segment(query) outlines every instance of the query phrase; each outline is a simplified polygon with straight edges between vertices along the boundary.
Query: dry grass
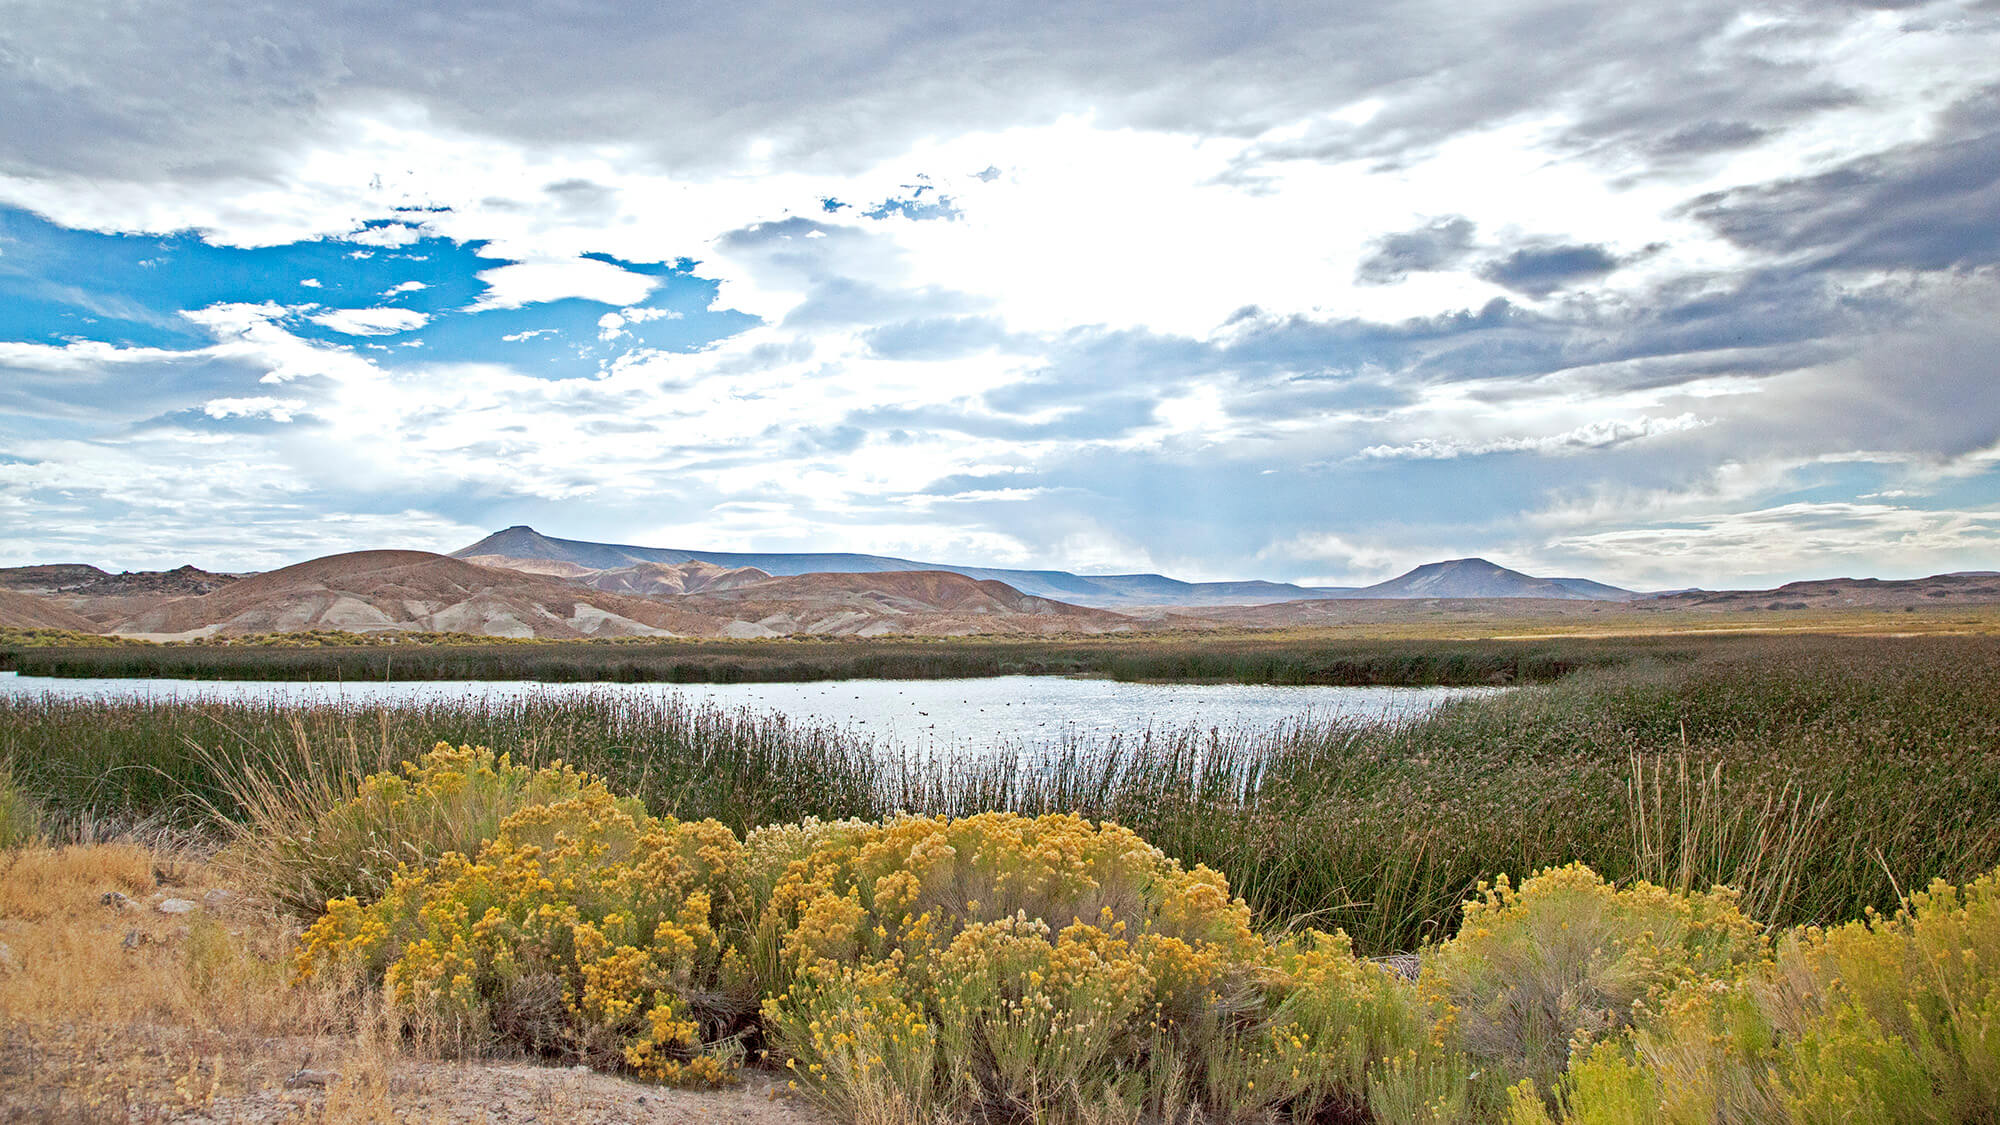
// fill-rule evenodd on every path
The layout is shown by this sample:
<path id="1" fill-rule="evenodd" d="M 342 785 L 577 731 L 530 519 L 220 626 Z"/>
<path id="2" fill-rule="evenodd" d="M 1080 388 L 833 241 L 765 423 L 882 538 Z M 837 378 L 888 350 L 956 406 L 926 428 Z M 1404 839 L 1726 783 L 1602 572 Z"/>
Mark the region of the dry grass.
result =
<path id="1" fill-rule="evenodd" d="M 31 846 L 0 852 L 0 1088 L 0 1121 L 33 1123 L 262 1122 L 315 1125 L 404 1122 L 630 1122 L 664 1120 L 806 1121 L 801 1108 L 765 1101 L 762 1087 L 694 1102 L 682 1095 L 595 1074 L 521 1064 L 445 1063 L 391 1029 L 402 1023 L 368 1007 L 355 991 L 335 985 L 293 986 L 288 979 L 296 926 L 281 914 L 222 881 L 222 872 L 200 856 L 116 843 L 58 848 Z M 341 1075 L 331 1086 L 286 1089 L 286 1080 L 305 1065 Z M 163 914 L 156 905 L 173 897 L 199 904 L 190 914 Z"/>

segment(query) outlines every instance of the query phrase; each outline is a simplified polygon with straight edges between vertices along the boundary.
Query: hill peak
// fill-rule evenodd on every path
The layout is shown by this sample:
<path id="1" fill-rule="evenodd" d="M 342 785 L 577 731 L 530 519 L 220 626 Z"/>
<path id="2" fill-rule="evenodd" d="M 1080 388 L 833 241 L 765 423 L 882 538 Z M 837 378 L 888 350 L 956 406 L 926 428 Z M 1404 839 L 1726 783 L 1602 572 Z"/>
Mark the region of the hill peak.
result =
<path id="1" fill-rule="evenodd" d="M 1354 596 L 1368 598 L 1537 598 L 1564 600 L 1623 600 L 1634 596 L 1628 591 L 1588 580 L 1540 578 L 1520 572 L 1476 556 L 1423 564 L 1398 577 L 1360 590 Z"/>

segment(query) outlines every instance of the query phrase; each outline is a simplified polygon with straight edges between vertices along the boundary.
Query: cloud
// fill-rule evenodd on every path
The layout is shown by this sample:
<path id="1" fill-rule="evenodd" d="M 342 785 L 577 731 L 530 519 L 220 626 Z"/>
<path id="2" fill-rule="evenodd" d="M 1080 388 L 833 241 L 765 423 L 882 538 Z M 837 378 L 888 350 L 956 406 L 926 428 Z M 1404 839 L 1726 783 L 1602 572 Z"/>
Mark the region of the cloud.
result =
<path id="1" fill-rule="evenodd" d="M 1807 257 L 1816 268 L 1941 270 L 2000 264 L 2000 85 L 1961 102 L 1941 117 L 1935 137 L 1845 162 L 1821 173 L 1703 195 L 1689 206 L 1689 212 L 1738 246 L 1761 253 Z"/>
<path id="2" fill-rule="evenodd" d="M 655 278 L 620 268 L 602 260 L 578 257 L 573 259 L 521 262 L 484 271 L 476 275 L 488 288 L 474 307 L 481 309 L 508 309 L 576 297 L 613 306 L 637 305 L 647 297 L 658 284 Z"/>
<path id="3" fill-rule="evenodd" d="M 291 422 L 306 404 L 299 399 L 281 399 L 269 396 L 212 399 L 203 405 L 202 412 L 211 419 L 250 418 L 263 417 L 279 423 Z"/>
<path id="4" fill-rule="evenodd" d="M 391 249 L 405 247 L 416 243 L 424 235 L 415 225 L 390 222 L 369 223 L 361 229 L 346 236 L 345 241 L 367 246 Z"/>
<path id="5" fill-rule="evenodd" d="M 1942 509 L 1844 501 L 1796 504 L 1706 516 L 1665 525 L 1604 531 L 1564 537 L 1548 543 L 1546 548 L 1628 573 L 1662 573 L 1661 561 L 1671 559 L 1672 575 L 1714 575 L 1706 581 L 1710 586 L 1764 576 L 1867 576 L 1914 577 L 1991 563 L 1994 538 L 2000 534 L 2000 508 Z M 1915 572 L 1895 563 L 1890 544 L 1926 560 Z"/>
<path id="6" fill-rule="evenodd" d="M 1372 445 L 1357 451 L 1356 458 L 1379 460 L 1443 460 L 1500 453 L 1562 454 L 1602 449 L 1653 436 L 1683 432 L 1711 424 L 1689 412 L 1669 418 L 1646 418 L 1593 422 L 1559 434 L 1528 438 L 1507 438 L 1483 441 L 1423 438 L 1403 445 Z"/>
<path id="7" fill-rule="evenodd" d="M 1374 249 L 1357 267 L 1356 280 L 1362 284 L 1383 285 L 1400 281 L 1413 272 L 1449 269 L 1463 261 L 1472 250 L 1475 224 L 1464 216 L 1453 216 L 1435 220 L 1423 227 L 1382 236 L 1374 242 Z"/>
<path id="8" fill-rule="evenodd" d="M 1280 3 L 1243 14 L 1094 2 L 937 13 L 871 8 L 606 9 L 616 19 L 569 21 L 504 1 L 441 42 L 429 0 L 382 13 L 343 3 L 255 9 L 220 0 L 136 28 L 84 5 L 10 12 L 1 86 L 0 342 L 0 457 L 34 463 L 0 480 L 8 521 L 54 549 L 177 495 L 214 520 L 295 533 L 321 512 L 370 514 L 341 533 L 384 535 L 384 514 L 416 511 L 443 528 L 558 519 L 618 541 L 873 548 L 935 559 L 982 551 L 1033 565 L 1318 577 L 1486 551 L 1635 573 L 1671 562 L 1548 543 L 1892 493 L 1964 513 L 1994 503 L 1993 332 L 1992 70 L 2000 24 L 1951 0 L 1893 13 L 1844 4 L 1749 10 L 1716 0 L 1652 9 L 1534 0 L 1501 8 Z M 1884 564 L 1950 545 L 1880 519 L 1840 547 Z M 245 540 L 158 521 L 159 535 L 241 552 Z"/>
<path id="9" fill-rule="evenodd" d="M 1596 280 L 1618 268 L 1621 261 L 1602 245 L 1570 244 L 1525 247 L 1482 265 L 1478 271 L 1479 276 L 1504 287 L 1529 296 L 1540 298 L 1583 281 Z"/>
<path id="10" fill-rule="evenodd" d="M 411 331 L 424 326 L 431 318 L 426 314 L 409 309 L 393 308 L 371 308 L 334 310 L 310 315 L 308 320 L 346 335 L 361 336 L 389 335 Z"/>

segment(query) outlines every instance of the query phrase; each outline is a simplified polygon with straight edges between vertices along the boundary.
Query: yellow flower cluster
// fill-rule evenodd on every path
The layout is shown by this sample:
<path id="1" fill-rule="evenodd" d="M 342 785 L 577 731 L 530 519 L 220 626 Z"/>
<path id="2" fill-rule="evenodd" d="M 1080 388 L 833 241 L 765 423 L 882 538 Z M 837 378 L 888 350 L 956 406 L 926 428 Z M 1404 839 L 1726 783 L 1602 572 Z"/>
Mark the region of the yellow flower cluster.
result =
<path id="1" fill-rule="evenodd" d="M 335 898 L 306 936 L 297 967 L 303 975 L 356 967 L 415 1019 L 479 1044 L 498 1039 L 682 1085 L 731 1081 L 755 1035 L 837 1119 L 891 1122 L 1013 1118 L 1052 1122 L 1118 1120 L 1314 1120 L 1579 1122 L 1987 1120 L 2000 1098 L 2000 871 L 1959 888 L 1936 883 L 1895 916 L 1768 940 L 1725 889 L 1688 895 L 1641 883 L 1618 888 L 1578 864 L 1482 889 L 1457 936 L 1427 950 L 1416 987 L 1356 956 L 1342 932 L 1261 937 L 1219 873 L 1182 866 L 1125 828 L 1068 815 L 815 821 L 761 828 L 741 840 L 720 824 L 653 817 L 571 770 L 526 771 L 489 751 L 441 746 L 394 777 L 370 778 L 358 800 L 381 810 L 486 807 L 472 796 L 492 789 L 549 797 L 514 806 L 481 843 L 400 867 L 377 898 Z"/>
<path id="2" fill-rule="evenodd" d="M 913 817 L 811 826 L 812 843 L 793 851 L 760 915 L 761 944 L 775 951 L 784 989 L 763 1006 L 764 1027 L 804 1085 L 843 1118 L 947 1118 L 995 1105 L 1033 1106 L 1045 1118 L 1062 1120 L 1111 1104 L 1157 1114 L 1175 1097 L 1214 1111 L 1262 1110 L 1339 1087 L 1358 1092 L 1362 1066 L 1409 1018 L 1382 1033 L 1351 1029 L 1342 1015 L 1399 1003 L 1387 973 L 1356 961 L 1343 935 L 1311 935 L 1276 948 L 1253 933 L 1248 909 L 1212 869 L 1185 869 L 1127 829 L 1061 813 L 1036 817 L 992 813 L 959 819 Z M 1358 1040 L 1352 1072 L 1331 1067 L 1312 1053 L 1343 1034 Z M 780 853 L 753 833 L 748 847 Z"/>
<path id="3" fill-rule="evenodd" d="M 517 998 L 526 982 L 545 979 L 559 985 L 559 999 L 527 1015 L 538 1047 L 559 1049 L 593 1062 L 620 1060 L 643 1074 L 673 1082 L 725 1081 L 730 1071 L 708 1053 L 705 1024 L 724 1037 L 732 1017 L 754 1009 L 755 990 L 736 951 L 718 935 L 724 916 L 736 909 L 741 846 L 729 830 L 713 821 L 685 823 L 633 812 L 599 786 L 587 785 L 573 799 L 519 810 L 473 858 L 450 852 L 428 868 L 401 870 L 380 902 L 334 901 L 305 937 L 299 969 L 308 974 L 357 959 L 407 1011 L 424 1012 L 473 1043 L 499 1035 L 495 1017 L 520 1022 Z"/>
<path id="4" fill-rule="evenodd" d="M 1684 982 L 1737 980 L 1769 954 L 1759 926 L 1738 909 L 1734 892 L 1723 889 L 1684 895 L 1642 882 L 1617 889 L 1580 863 L 1543 871 L 1515 888 L 1503 877 L 1466 908 L 1458 937 L 1438 947 L 1425 964 L 1419 988 L 1436 1014 L 1433 1044 L 1461 1049 L 1478 1062 L 1550 1084 L 1560 1074 L 1573 1048 L 1629 1027 L 1642 1004 L 1655 1004 Z"/>
<path id="5" fill-rule="evenodd" d="M 496 835 L 502 821 L 522 808 L 568 800 L 603 784 L 559 761 L 535 770 L 488 748 L 440 743 L 415 761 L 404 761 L 398 770 L 371 775 L 361 782 L 353 796 L 328 808 L 316 808 L 277 843 L 270 858 L 281 900 L 307 915 L 315 915 L 329 898 L 354 897 L 366 903 L 382 895 L 399 866 L 423 867 L 450 852 L 470 854 Z M 631 812 L 644 812 L 638 802 L 621 802 Z"/>
<path id="6" fill-rule="evenodd" d="M 1772 960 L 1742 979 L 1689 982 L 1645 1018 L 1616 1051 L 1607 1042 L 1565 1075 L 1557 1092 L 1572 1121 L 1604 1120 L 1621 1105 L 1637 1106 L 1626 1119 L 1664 1121 L 1736 1119 L 1811 1122 L 1988 1121 L 2000 1102 L 2000 872 L 1992 872 L 1959 888 L 1940 882 L 1911 896 L 1906 909 L 1825 930 L 1809 927 L 1781 939 Z"/>

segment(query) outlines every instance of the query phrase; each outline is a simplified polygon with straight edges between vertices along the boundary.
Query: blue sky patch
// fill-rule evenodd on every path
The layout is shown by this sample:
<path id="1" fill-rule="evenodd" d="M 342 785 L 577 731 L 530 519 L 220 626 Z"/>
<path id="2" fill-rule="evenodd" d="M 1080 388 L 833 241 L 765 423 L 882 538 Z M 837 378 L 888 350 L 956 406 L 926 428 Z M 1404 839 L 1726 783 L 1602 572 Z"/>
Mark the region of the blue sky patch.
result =
<path id="1" fill-rule="evenodd" d="M 219 304 L 272 302 L 293 310 L 281 323 L 302 339 L 357 348 L 384 366 L 434 362 L 503 362 L 531 375 L 558 378 L 595 374 L 606 362 L 636 349 L 678 352 L 697 350 L 758 323 L 754 316 L 715 307 L 718 283 L 696 276 L 691 258 L 647 264 L 596 252 L 585 257 L 658 280 L 652 294 L 629 316 L 603 301 L 569 298 L 504 309 L 474 309 L 487 287 L 477 274 L 509 264 L 509 259 L 486 256 L 486 242 L 455 242 L 394 220 L 371 220 L 353 236 L 255 248 L 210 245 L 194 231 L 162 235 L 108 234 L 62 227 L 27 210 L 0 207 L 0 340 L 56 345 L 87 339 L 125 347 L 195 350 L 213 342 L 205 328 L 181 314 Z M 358 318 L 374 325 L 361 332 L 343 310 L 371 310 Z M 402 310 L 409 317 L 374 310 Z"/>

